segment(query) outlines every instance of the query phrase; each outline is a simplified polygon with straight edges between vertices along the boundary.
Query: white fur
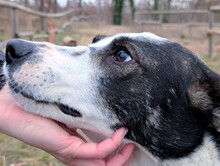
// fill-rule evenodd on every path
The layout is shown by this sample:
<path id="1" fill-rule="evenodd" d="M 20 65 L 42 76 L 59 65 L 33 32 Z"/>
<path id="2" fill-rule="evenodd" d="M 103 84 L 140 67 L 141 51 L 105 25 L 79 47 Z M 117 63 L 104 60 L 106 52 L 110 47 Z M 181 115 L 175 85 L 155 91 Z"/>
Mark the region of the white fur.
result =
<path id="1" fill-rule="evenodd" d="M 91 44 L 88 46 L 95 47 L 99 47 L 97 48 L 108 46 L 114 39 L 122 37 L 135 38 L 142 40 L 144 39 L 152 41 L 158 43 L 163 43 L 167 41 L 167 39 L 163 38 L 162 38 L 152 33 L 144 32 L 142 33 L 127 33 L 119 34 L 105 38 L 103 39 L 99 42 L 92 44 Z"/>

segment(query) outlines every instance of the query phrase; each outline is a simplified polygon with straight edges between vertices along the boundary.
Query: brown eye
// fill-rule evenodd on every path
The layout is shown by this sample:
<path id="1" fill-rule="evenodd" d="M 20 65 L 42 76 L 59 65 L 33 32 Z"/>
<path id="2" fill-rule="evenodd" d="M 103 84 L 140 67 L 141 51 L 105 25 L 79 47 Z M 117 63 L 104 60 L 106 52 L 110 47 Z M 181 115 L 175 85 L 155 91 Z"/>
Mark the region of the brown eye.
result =
<path id="1" fill-rule="evenodd" d="M 113 60 L 118 62 L 122 62 L 120 63 L 124 62 L 128 62 L 132 60 L 133 59 L 129 53 L 124 50 L 122 50 L 118 51 L 113 57 Z"/>

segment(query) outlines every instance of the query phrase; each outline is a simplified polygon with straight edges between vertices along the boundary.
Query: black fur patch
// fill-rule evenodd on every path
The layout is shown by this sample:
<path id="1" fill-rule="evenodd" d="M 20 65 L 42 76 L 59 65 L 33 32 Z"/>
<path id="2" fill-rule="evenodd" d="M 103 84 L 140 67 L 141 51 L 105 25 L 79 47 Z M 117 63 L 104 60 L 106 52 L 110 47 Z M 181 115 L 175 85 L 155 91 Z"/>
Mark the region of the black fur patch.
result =
<path id="1" fill-rule="evenodd" d="M 97 36 L 93 38 L 92 43 L 95 43 L 101 40 L 102 39 L 106 38 L 108 36 L 104 35 L 97 35 Z"/>
<path id="2" fill-rule="evenodd" d="M 195 82 L 205 84 L 209 87 L 207 94 L 214 104 L 215 108 L 219 103 L 219 87 L 215 86 L 216 82 L 220 83 L 220 77 L 212 71 L 191 52 L 180 45 L 176 43 L 166 41 L 164 43 L 149 41 L 145 39 L 139 40 L 125 38 L 117 42 L 113 41 L 109 50 L 116 50 L 125 46 L 135 59 L 132 63 L 117 65 L 104 60 L 108 51 L 97 53 L 98 55 L 103 54 L 102 61 L 100 64 L 105 74 L 104 78 L 100 78 L 101 85 L 100 92 L 108 105 L 108 108 L 117 116 L 121 123 L 111 127 L 115 129 L 120 127 L 124 127 L 130 129 L 126 137 L 140 144 L 152 153 L 162 159 L 178 158 L 186 156 L 193 152 L 195 148 L 201 145 L 205 134 L 211 131 L 209 127 L 212 120 L 210 107 L 205 110 L 201 110 L 191 102 L 188 94 L 188 90 Z M 206 81 L 211 79 L 216 81 L 211 83 Z"/>

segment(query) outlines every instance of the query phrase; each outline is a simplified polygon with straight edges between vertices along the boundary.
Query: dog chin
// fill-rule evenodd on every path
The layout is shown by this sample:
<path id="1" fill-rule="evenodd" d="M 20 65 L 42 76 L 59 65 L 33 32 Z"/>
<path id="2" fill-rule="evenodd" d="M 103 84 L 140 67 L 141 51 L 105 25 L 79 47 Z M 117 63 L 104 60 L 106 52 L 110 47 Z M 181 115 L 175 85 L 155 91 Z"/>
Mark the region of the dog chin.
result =
<path id="1" fill-rule="evenodd" d="M 11 89 L 10 89 L 13 94 L 14 99 L 18 105 L 22 107 L 28 112 L 48 118 L 56 121 L 62 124 L 62 126 L 65 125 L 69 130 L 74 131 L 77 129 L 81 129 L 79 130 L 80 135 L 83 134 L 81 135 L 87 139 L 85 140 L 91 141 L 91 140 L 97 143 L 98 143 L 112 136 L 114 130 L 109 127 L 103 127 L 100 132 L 100 126 L 104 126 L 102 124 L 95 126 L 91 126 L 91 124 L 83 124 L 80 120 L 80 118 L 76 119 L 74 117 L 72 121 L 69 120 L 71 119 L 66 119 L 66 115 L 65 117 L 61 112 L 60 116 L 55 116 L 57 115 L 52 113 L 53 112 L 58 112 L 56 111 L 62 112 L 59 110 L 57 110 L 57 106 L 54 105 L 49 103 L 45 103 L 39 102 L 20 93 L 16 93 Z M 45 111 L 41 111 L 44 110 L 50 110 L 51 113 Z"/>

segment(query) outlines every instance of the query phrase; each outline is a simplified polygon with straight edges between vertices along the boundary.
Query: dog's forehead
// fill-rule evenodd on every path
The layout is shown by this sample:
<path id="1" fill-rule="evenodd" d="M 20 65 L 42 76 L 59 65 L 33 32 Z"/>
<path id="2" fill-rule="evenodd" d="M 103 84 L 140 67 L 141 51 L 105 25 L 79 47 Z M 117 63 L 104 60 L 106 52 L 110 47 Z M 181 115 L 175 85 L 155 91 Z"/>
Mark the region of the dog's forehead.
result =
<path id="1" fill-rule="evenodd" d="M 103 47 L 107 46 L 113 42 L 114 40 L 122 38 L 127 38 L 128 40 L 130 39 L 132 41 L 136 40 L 139 41 L 145 41 L 157 43 L 163 43 L 167 41 L 167 39 L 160 37 L 152 33 L 146 32 L 142 32 L 144 33 L 123 33 L 112 36 L 106 37 L 95 43 L 89 45 L 89 46 L 94 47 Z"/>

